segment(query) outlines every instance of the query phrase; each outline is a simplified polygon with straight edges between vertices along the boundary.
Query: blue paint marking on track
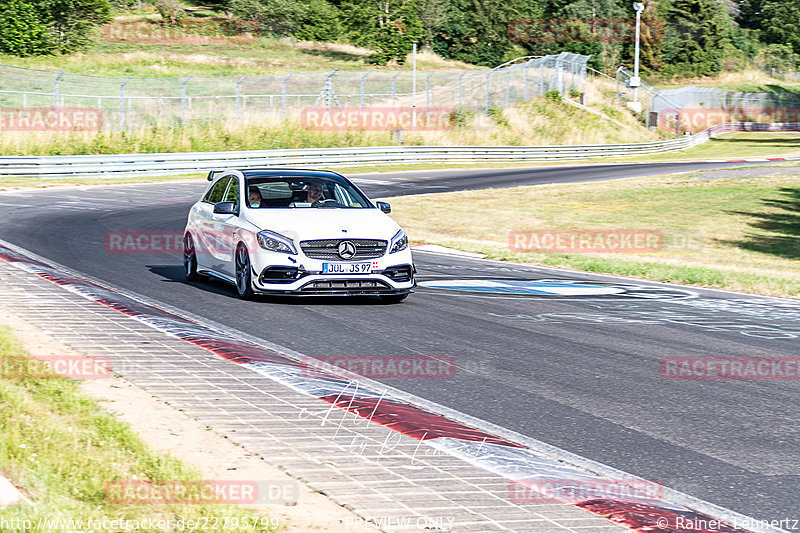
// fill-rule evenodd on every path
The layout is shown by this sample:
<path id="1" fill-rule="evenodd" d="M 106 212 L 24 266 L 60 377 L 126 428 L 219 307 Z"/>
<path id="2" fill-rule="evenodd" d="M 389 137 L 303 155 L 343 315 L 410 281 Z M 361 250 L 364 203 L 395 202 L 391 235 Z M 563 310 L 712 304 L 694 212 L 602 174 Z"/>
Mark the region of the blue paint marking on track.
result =
<path id="1" fill-rule="evenodd" d="M 420 282 L 421 286 L 431 288 L 494 294 L 529 295 L 560 296 L 589 296 L 610 295 L 623 293 L 624 289 L 616 287 L 577 283 L 527 280 L 466 279 L 464 280 L 442 280 Z"/>
<path id="2" fill-rule="evenodd" d="M 470 279 L 445 279 L 420 281 L 418 285 L 422 288 L 450 291 L 454 294 L 471 294 L 477 296 L 552 298 L 616 299 L 689 299 L 698 297 L 693 291 L 665 286 L 643 285 L 585 280 L 551 279 L 526 280 L 521 279 L 474 278 Z"/>

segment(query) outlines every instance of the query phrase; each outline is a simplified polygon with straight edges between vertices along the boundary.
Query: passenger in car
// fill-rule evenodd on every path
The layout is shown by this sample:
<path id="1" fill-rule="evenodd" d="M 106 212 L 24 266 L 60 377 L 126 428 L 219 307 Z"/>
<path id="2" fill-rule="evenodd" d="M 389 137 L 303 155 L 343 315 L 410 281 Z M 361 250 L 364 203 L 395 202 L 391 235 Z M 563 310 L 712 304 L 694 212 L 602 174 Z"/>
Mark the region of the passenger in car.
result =
<path id="1" fill-rule="evenodd" d="M 248 198 L 249 206 L 253 208 L 258 208 L 261 204 L 263 199 L 259 190 L 257 187 L 251 186 L 248 191 Z"/>

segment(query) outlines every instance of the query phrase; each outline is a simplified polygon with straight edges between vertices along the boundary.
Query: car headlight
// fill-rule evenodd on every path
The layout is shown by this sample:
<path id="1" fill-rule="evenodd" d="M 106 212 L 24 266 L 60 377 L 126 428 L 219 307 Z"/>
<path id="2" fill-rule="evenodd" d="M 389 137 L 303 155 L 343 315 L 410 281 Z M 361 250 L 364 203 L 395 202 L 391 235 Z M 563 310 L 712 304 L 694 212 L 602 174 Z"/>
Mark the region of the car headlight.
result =
<path id="1" fill-rule="evenodd" d="M 278 233 L 267 230 L 263 230 L 257 234 L 258 242 L 261 248 L 272 251 L 294 255 L 297 254 L 293 241 L 289 238 Z"/>
<path id="2" fill-rule="evenodd" d="M 392 244 L 390 249 L 390 253 L 400 252 L 408 247 L 408 239 L 405 233 L 401 229 L 392 239 Z"/>

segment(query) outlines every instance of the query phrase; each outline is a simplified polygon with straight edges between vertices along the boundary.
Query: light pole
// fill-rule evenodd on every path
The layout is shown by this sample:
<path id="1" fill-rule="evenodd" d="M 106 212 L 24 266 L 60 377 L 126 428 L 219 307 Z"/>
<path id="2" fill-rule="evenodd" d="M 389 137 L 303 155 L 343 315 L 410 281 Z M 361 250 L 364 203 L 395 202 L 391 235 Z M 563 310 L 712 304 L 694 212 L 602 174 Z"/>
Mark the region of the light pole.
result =
<path id="1" fill-rule="evenodd" d="M 634 2 L 633 7 L 636 12 L 635 39 L 634 66 L 634 77 L 630 80 L 629 84 L 633 91 L 633 101 L 638 103 L 638 88 L 640 84 L 639 69 L 640 34 L 640 28 L 641 14 L 644 9 L 644 4 L 639 2 Z"/>
<path id="2" fill-rule="evenodd" d="M 416 67 L 417 45 L 417 41 L 413 41 L 412 44 L 413 45 L 412 52 L 412 129 L 416 127 Z"/>

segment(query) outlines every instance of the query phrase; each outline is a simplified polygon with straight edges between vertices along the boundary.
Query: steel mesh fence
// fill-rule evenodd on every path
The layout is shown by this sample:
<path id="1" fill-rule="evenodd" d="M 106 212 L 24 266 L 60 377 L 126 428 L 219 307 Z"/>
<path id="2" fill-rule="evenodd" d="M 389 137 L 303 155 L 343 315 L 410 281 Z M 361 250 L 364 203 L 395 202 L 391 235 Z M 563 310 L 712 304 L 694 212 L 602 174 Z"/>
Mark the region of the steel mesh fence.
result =
<path id="1" fill-rule="evenodd" d="M 625 103 L 645 113 L 645 121 L 648 126 L 659 126 L 668 130 L 675 130 L 679 136 L 683 132 L 698 132 L 715 124 L 731 122 L 774 123 L 792 123 L 800 121 L 800 96 L 792 93 L 764 93 L 732 91 L 718 88 L 689 86 L 673 89 L 657 90 L 643 82 L 635 89 L 629 85 L 633 74 L 621 67 L 616 71 L 616 91 L 617 103 Z"/>
<path id="2" fill-rule="evenodd" d="M 486 112 L 491 108 L 505 108 L 553 90 L 563 93 L 584 89 L 586 81 L 586 66 L 589 56 L 562 53 L 557 55 L 538 57 L 490 70 L 417 71 L 415 84 L 413 71 L 361 71 L 293 72 L 273 75 L 210 77 L 201 76 L 140 78 L 94 76 L 0 65 L 0 108 L 49 108 L 54 110 L 70 108 L 96 108 L 102 115 L 103 129 L 118 130 L 166 123 L 185 124 L 190 121 L 247 120 L 269 116 L 284 118 L 297 114 L 304 108 L 362 107 L 424 107 Z"/>

